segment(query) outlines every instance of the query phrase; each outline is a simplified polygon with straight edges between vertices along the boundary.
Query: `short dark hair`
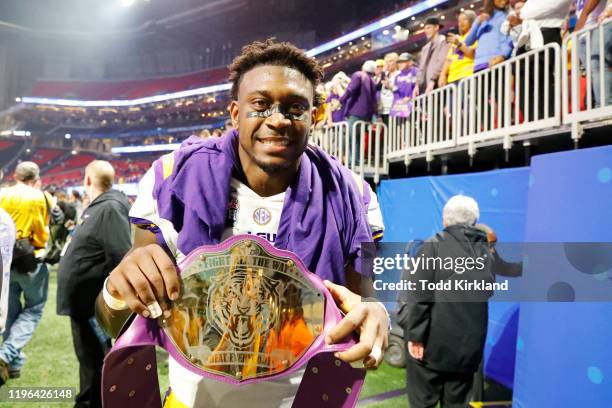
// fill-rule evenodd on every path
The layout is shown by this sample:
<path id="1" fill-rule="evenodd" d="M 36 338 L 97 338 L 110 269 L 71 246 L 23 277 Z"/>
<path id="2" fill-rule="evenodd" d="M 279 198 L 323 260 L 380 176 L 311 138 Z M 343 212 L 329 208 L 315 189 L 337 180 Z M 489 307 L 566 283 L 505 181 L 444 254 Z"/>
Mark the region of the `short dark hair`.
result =
<path id="1" fill-rule="evenodd" d="M 256 41 L 244 46 L 240 55 L 235 58 L 229 67 L 230 73 L 230 80 L 232 83 L 231 94 L 232 100 L 237 100 L 238 96 L 238 90 L 243 75 L 257 66 L 268 65 L 285 66 L 295 69 L 300 72 L 313 84 L 314 105 L 318 106 L 320 101 L 316 93 L 316 88 L 323 78 L 323 69 L 314 58 L 306 55 L 304 51 L 287 42 L 275 42 L 273 37 L 262 42 Z"/>

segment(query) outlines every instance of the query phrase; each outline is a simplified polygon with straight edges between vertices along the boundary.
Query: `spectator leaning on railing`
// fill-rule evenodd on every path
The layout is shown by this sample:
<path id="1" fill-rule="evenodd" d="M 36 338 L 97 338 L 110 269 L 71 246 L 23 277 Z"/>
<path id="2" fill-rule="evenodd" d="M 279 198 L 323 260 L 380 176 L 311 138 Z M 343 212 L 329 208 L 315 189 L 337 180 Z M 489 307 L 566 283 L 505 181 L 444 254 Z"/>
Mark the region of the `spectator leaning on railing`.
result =
<path id="1" fill-rule="evenodd" d="M 502 62 L 511 56 L 512 52 L 512 45 L 510 37 L 501 31 L 501 26 L 506 19 L 508 14 L 507 10 L 508 0 L 486 0 L 482 12 L 474 23 L 465 39 L 465 45 L 472 46 L 477 42 L 475 55 L 474 68 L 474 72 L 476 72 L 492 67 Z"/>
<path id="2" fill-rule="evenodd" d="M 612 104 L 612 62 L 610 59 L 612 44 L 612 24 L 607 24 L 604 28 L 604 56 L 600 56 L 600 39 L 599 30 L 591 31 L 590 35 L 591 39 L 590 57 L 591 79 L 593 98 L 593 103 L 592 108 L 597 108 Z M 606 13 L 610 14 L 610 7 L 606 7 L 606 0 L 576 0 L 576 12 L 578 19 L 574 31 L 578 31 L 588 26 L 597 24 L 600 16 L 603 15 L 602 22 L 606 19 Z M 586 67 L 587 61 L 586 39 L 579 37 L 580 45 L 578 50 L 582 64 Z M 601 76 L 600 57 L 604 59 L 605 66 L 604 77 L 605 99 L 602 105 L 601 87 Z"/>
<path id="3" fill-rule="evenodd" d="M 385 55 L 384 60 L 384 68 L 383 77 L 381 81 L 379 114 L 385 123 L 393 104 L 394 96 L 393 92 L 395 77 L 400 73 L 397 66 L 398 58 L 398 54 L 394 52 Z"/>
<path id="4" fill-rule="evenodd" d="M 458 14 L 458 24 L 459 34 L 448 33 L 447 40 L 450 45 L 446 61 L 442 69 L 437 86 L 441 87 L 472 75 L 474 70 L 474 58 L 477 42 L 469 46 L 465 44 L 465 39 L 473 24 L 476 18 L 476 13 L 470 10 L 466 10 Z"/>
<path id="5" fill-rule="evenodd" d="M 370 122 L 373 116 L 376 112 L 376 86 L 372 78 L 375 72 L 376 64 L 372 59 L 364 62 L 361 71 L 356 72 L 352 75 L 351 80 L 345 92 L 339 100 L 342 105 L 347 116 L 347 120 L 349 128 L 349 146 L 352 142 L 353 124 L 358 121 L 363 121 Z M 350 153 L 352 158 L 354 150 L 356 153 L 356 161 L 359 157 L 360 140 L 359 135 L 356 135 L 355 151 L 351 146 Z"/>
<path id="6" fill-rule="evenodd" d="M 419 70 L 414 64 L 415 57 L 409 53 L 402 53 L 398 59 L 400 72 L 395 78 L 394 89 L 393 93 L 394 95 L 393 105 L 391 110 L 390 115 L 396 117 L 407 117 L 411 111 L 411 105 L 410 100 L 415 88 Z"/>
<path id="7" fill-rule="evenodd" d="M 517 40 L 515 53 L 520 55 L 542 47 L 547 44 L 555 43 L 561 45 L 561 29 L 568 13 L 571 0 L 530 0 L 526 2 L 516 2 L 525 4 L 507 17 L 510 27 L 521 27 Z M 538 116 L 534 119 L 535 107 L 534 92 L 528 94 L 531 100 L 528 120 L 544 118 L 546 102 L 549 108 L 549 116 L 554 114 L 555 92 L 549 92 L 549 101 L 544 100 L 545 93 L 543 88 L 548 87 L 549 91 L 554 89 L 554 78 L 552 66 L 545 67 L 545 54 L 541 53 L 537 56 L 539 64 L 538 78 L 534 76 L 535 57 L 529 57 L 529 64 L 532 69 L 525 71 L 525 64 L 521 64 L 521 89 L 525 88 L 525 81 L 532 86 L 539 86 Z M 525 98 L 521 97 L 518 101 L 522 111 L 525 112 Z M 554 55 L 549 52 L 549 62 L 553 65 Z M 547 82 L 546 77 L 547 71 L 549 73 Z"/>
<path id="8" fill-rule="evenodd" d="M 439 32 L 442 26 L 438 18 L 431 17 L 426 20 L 424 29 L 428 42 L 422 49 L 419 64 L 419 75 L 414 95 L 417 96 L 422 92 L 427 93 L 435 89 L 438 84 L 438 80 L 445 62 L 448 52 L 448 44 L 443 36 Z"/>
<path id="9" fill-rule="evenodd" d="M 465 45 L 470 46 L 476 45 L 474 61 L 474 73 L 490 68 L 503 62 L 511 56 L 513 47 L 510 37 L 502 32 L 501 27 L 506 20 L 508 15 L 507 8 L 509 0 L 485 0 L 482 12 L 474 23 L 465 39 Z M 500 70 L 496 76 L 485 76 L 480 84 L 479 95 L 482 102 L 478 108 L 482 114 L 483 119 L 486 115 L 487 106 L 494 112 L 500 112 L 497 108 L 506 98 L 503 86 L 500 93 L 494 91 L 499 89 L 498 85 L 505 83 L 505 75 L 504 70 Z M 485 93 L 486 81 L 488 81 L 488 89 L 494 92 Z M 496 122 L 501 123 L 504 118 L 496 117 Z M 501 109 L 502 115 L 505 110 Z M 476 125 L 480 127 L 481 123 Z"/>

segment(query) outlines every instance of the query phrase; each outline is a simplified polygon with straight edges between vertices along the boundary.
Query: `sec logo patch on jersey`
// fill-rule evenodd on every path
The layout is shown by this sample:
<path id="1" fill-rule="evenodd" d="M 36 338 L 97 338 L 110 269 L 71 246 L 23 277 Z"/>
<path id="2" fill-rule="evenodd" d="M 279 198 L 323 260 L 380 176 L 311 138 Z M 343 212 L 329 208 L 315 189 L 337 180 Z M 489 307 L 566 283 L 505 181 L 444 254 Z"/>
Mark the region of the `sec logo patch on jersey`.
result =
<path id="1" fill-rule="evenodd" d="M 271 219 L 271 213 L 268 209 L 261 207 L 256 209 L 253 213 L 253 220 L 259 225 L 265 225 L 269 223 Z"/>

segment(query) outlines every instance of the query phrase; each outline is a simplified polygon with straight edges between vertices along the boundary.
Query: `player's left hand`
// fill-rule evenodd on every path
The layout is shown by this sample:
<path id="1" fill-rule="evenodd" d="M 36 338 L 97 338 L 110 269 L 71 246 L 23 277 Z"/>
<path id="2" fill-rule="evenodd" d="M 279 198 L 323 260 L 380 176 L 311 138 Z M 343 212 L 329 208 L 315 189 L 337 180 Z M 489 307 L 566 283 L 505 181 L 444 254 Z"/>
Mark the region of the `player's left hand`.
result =
<path id="1" fill-rule="evenodd" d="M 359 334 L 359 342 L 347 350 L 335 354 L 337 358 L 349 363 L 362 360 L 365 367 L 369 369 L 375 369 L 382 363 L 384 352 L 388 345 L 389 322 L 387 313 L 381 304 L 374 302 L 363 302 L 361 297 L 343 286 L 334 284 L 328 281 L 323 282 L 332 295 L 337 304 L 346 315 L 328 334 L 325 340 L 327 344 L 334 344 L 356 330 Z"/>

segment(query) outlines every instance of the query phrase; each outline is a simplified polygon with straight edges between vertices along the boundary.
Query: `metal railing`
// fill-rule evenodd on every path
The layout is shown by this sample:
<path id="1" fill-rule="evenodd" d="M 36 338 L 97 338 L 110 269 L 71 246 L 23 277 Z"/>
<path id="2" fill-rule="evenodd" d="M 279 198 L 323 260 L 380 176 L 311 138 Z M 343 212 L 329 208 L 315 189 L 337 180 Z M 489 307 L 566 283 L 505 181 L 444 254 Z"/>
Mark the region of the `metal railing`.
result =
<path id="1" fill-rule="evenodd" d="M 410 104 L 410 111 L 407 118 L 395 117 L 389 117 L 390 141 L 388 157 L 392 159 L 429 151 L 455 146 L 455 130 L 454 119 L 452 110 L 456 103 L 456 85 L 449 85 L 413 99 Z"/>
<path id="2" fill-rule="evenodd" d="M 351 132 L 351 137 L 350 146 L 357 146 L 358 150 L 349 148 L 350 154 L 348 163 L 348 167 L 362 177 L 368 176 L 372 176 L 375 182 L 378 183 L 381 175 L 387 175 L 389 166 L 388 153 L 388 145 L 387 141 L 388 129 L 387 125 L 381 122 L 374 123 L 362 121 L 356 121 L 353 125 Z M 358 138 L 360 142 L 356 145 Z"/>
<path id="3" fill-rule="evenodd" d="M 612 119 L 612 72 L 606 61 L 606 41 L 612 41 L 612 19 L 601 24 L 572 34 L 564 40 L 563 46 L 553 43 L 510 59 L 492 68 L 481 71 L 467 78 L 411 100 L 407 118 L 390 117 L 387 124 L 356 122 L 350 130 L 345 121 L 324 129 L 320 146 L 360 175 L 374 176 L 376 183 L 380 176 L 388 174 L 389 161 L 404 161 L 407 165 L 413 155 L 424 155 L 428 161 L 446 149 L 466 149 L 472 157 L 478 143 L 489 141 L 503 143 L 505 149 L 510 149 L 514 135 L 526 139 L 552 133 L 563 124 L 571 126 L 572 138 L 579 139 L 582 122 Z M 581 108 L 580 85 L 586 80 L 585 105 Z M 359 150 L 350 148 L 359 145 Z"/>
<path id="4" fill-rule="evenodd" d="M 553 43 L 513 58 L 492 68 L 481 71 L 459 82 L 457 102 L 460 112 L 457 116 L 457 144 L 459 145 L 499 138 L 561 125 L 560 70 L 560 47 Z"/>
<path id="5" fill-rule="evenodd" d="M 358 121 L 353 124 L 351 133 L 347 122 L 341 122 L 314 130 L 310 142 L 316 145 L 336 158 L 351 170 L 363 177 L 373 177 L 377 184 L 381 175 L 388 175 L 389 161 L 387 154 L 388 150 L 387 139 L 388 130 L 386 125 L 380 122 L 374 123 Z M 358 145 L 358 149 L 350 148 Z"/>
<path id="6" fill-rule="evenodd" d="M 345 164 L 348 163 L 348 153 L 349 155 L 348 144 L 349 128 L 347 122 L 340 122 L 332 125 L 325 126 L 321 129 L 317 129 L 313 132 L 313 136 L 311 142 L 315 144 L 331 155 L 337 158 Z"/>
<path id="7" fill-rule="evenodd" d="M 583 122 L 606 119 L 612 117 L 612 76 L 611 67 L 606 64 L 606 58 L 611 58 L 606 53 L 606 41 L 612 42 L 612 20 L 608 19 L 599 25 L 587 27 L 570 35 L 564 40 L 561 54 L 562 58 L 563 76 L 562 82 L 563 92 L 563 113 L 564 123 L 572 126 L 572 137 L 577 140 L 580 136 L 579 126 Z M 585 79 L 586 91 L 584 95 L 581 94 L 581 81 Z"/>

